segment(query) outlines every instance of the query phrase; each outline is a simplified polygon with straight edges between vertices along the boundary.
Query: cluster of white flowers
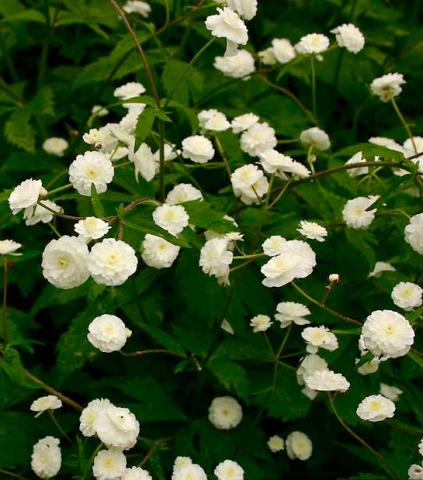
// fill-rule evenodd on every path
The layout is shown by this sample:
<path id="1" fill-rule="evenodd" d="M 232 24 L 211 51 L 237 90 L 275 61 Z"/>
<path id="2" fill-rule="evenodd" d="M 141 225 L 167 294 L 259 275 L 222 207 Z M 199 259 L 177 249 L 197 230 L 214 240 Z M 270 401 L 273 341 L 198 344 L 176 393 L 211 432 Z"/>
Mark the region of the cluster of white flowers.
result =
<path id="1" fill-rule="evenodd" d="M 207 475 L 201 466 L 194 463 L 190 457 L 184 457 L 180 456 L 175 459 L 171 480 L 207 480 Z M 227 459 L 217 465 L 214 470 L 214 474 L 218 480 L 244 480 L 244 470 L 237 462 Z"/>

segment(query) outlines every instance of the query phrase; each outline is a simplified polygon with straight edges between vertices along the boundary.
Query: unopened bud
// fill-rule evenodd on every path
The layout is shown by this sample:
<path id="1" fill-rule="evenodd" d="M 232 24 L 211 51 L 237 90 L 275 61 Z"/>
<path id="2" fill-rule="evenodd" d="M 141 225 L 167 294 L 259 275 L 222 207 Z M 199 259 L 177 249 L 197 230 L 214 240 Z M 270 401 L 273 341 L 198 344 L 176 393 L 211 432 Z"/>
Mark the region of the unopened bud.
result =
<path id="1" fill-rule="evenodd" d="M 336 273 L 335 273 L 328 275 L 328 279 L 331 283 L 332 284 L 339 284 L 340 282 L 340 275 Z"/>

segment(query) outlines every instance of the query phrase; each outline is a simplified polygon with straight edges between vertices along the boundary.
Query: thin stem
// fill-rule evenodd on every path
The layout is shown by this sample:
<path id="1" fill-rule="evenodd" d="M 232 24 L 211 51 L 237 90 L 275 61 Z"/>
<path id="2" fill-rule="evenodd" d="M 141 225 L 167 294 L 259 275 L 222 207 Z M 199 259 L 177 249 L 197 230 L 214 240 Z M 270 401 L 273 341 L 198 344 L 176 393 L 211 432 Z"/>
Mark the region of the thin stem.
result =
<path id="1" fill-rule="evenodd" d="M 47 190 L 49 188 L 61 178 L 67 174 L 68 173 L 68 169 L 65 169 L 59 173 L 54 177 L 52 179 L 46 186 Z"/>
<path id="2" fill-rule="evenodd" d="M 290 179 L 285 183 L 283 187 L 279 193 L 268 207 L 265 208 L 271 209 L 282 197 L 285 193 L 292 181 L 292 177 L 290 177 Z"/>
<path id="3" fill-rule="evenodd" d="M 315 175 L 315 170 L 312 159 L 313 145 L 311 144 L 308 149 L 307 154 L 306 160 L 308 164 L 313 175 L 314 173 Z"/>
<path id="4" fill-rule="evenodd" d="M 228 160 L 225 155 L 221 142 L 217 135 L 214 136 L 217 149 L 222 159 L 224 164 L 229 178 L 231 178 L 231 171 Z"/>
<path id="5" fill-rule="evenodd" d="M 62 434 L 71 445 L 72 443 L 72 442 L 70 438 L 63 429 L 57 420 L 55 416 L 53 411 L 49 409 L 48 412 L 52 421 L 61 434 L 61 436 Z"/>
<path id="6" fill-rule="evenodd" d="M 0 473 L 10 477 L 13 478 L 15 478 L 21 480 L 26 480 L 26 478 L 20 475 L 10 471 L 0 468 Z"/>
<path id="7" fill-rule="evenodd" d="M 121 354 L 125 356 L 132 357 L 140 357 L 151 354 L 165 354 L 173 356 L 180 358 L 186 358 L 186 355 L 180 354 L 164 349 L 146 349 L 148 350 L 137 351 L 128 353 L 126 352 L 121 351 Z"/>
<path id="8" fill-rule="evenodd" d="M 273 173 L 270 178 L 269 183 L 268 189 L 265 200 L 264 204 L 264 208 L 267 209 L 269 204 L 270 198 L 275 177 L 275 173 Z"/>
<path id="9" fill-rule="evenodd" d="M 234 256 L 233 259 L 236 260 L 243 259 L 241 260 L 250 259 L 255 259 L 264 257 L 266 255 L 263 253 L 256 253 L 254 254 L 244 255 L 238 256 Z"/>
<path id="10" fill-rule="evenodd" d="M 165 140 L 164 121 L 159 119 L 159 179 L 159 198 L 163 203 L 165 199 L 165 153 L 164 149 L 165 145 Z"/>
<path id="11" fill-rule="evenodd" d="M 67 190 L 68 190 L 74 186 L 70 183 L 69 183 L 65 185 L 52 190 L 48 192 L 48 196 L 50 196 L 59 192 L 61 192 Z"/>
<path id="12" fill-rule="evenodd" d="M 264 332 L 263 335 L 267 344 L 272 355 L 272 357 L 275 357 L 275 353 L 273 347 L 267 334 L 267 332 Z"/>
<path id="13" fill-rule="evenodd" d="M 77 221 L 85 219 L 85 217 L 74 216 L 63 214 L 49 207 L 44 203 L 41 201 L 40 201 L 37 203 L 47 210 L 54 214 L 54 215 L 64 219 Z"/>
<path id="14" fill-rule="evenodd" d="M 61 237 L 61 234 L 60 233 L 52 222 L 49 222 L 48 224 L 49 228 L 53 231 L 55 235 L 59 238 Z"/>
<path id="15" fill-rule="evenodd" d="M 416 154 L 418 153 L 414 138 L 410 128 L 400 110 L 396 101 L 394 97 L 392 97 L 391 102 L 392 105 L 394 109 L 402 124 L 405 129 L 414 149 L 414 153 Z"/>
<path id="16" fill-rule="evenodd" d="M 275 361 L 274 365 L 273 374 L 272 386 L 272 390 L 273 392 L 276 388 L 278 369 L 278 367 L 280 363 L 280 357 L 287 342 L 289 336 L 291 332 L 293 322 L 291 322 L 286 331 L 280 346 L 277 353 L 276 353 L 274 361 Z"/>
<path id="17" fill-rule="evenodd" d="M 4 260 L 3 279 L 3 292 L 2 315 L 2 337 L 5 344 L 7 340 L 7 301 L 8 279 L 8 260 L 6 256 L 2 259 Z"/>
<path id="18" fill-rule="evenodd" d="M 311 78 L 312 86 L 311 84 L 312 90 L 312 102 L 313 114 L 316 121 L 317 123 L 317 114 L 316 93 L 316 79 L 315 58 L 313 54 L 310 58 L 311 74 Z"/>

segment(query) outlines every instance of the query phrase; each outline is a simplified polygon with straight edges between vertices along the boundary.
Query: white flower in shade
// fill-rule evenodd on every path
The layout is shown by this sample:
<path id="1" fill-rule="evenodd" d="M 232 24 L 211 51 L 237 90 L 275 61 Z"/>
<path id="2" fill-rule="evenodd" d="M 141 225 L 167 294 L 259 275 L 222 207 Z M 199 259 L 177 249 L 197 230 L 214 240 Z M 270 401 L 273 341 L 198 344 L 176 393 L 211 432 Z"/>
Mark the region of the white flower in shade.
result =
<path id="1" fill-rule="evenodd" d="M 165 202 L 170 205 L 175 205 L 180 204 L 186 202 L 197 200 L 203 200 L 203 196 L 200 190 L 199 190 L 192 185 L 186 183 L 182 183 L 174 186 L 172 190 L 167 194 Z"/>
<path id="2" fill-rule="evenodd" d="M 109 111 L 106 107 L 99 105 L 94 105 L 91 110 L 91 113 L 96 115 L 98 117 L 103 117 L 107 116 L 110 112 Z"/>
<path id="3" fill-rule="evenodd" d="M 134 151 L 135 145 L 135 140 L 133 140 L 130 146 L 128 153 L 128 159 L 134 163 L 135 169 L 135 176 L 138 182 L 139 174 L 143 178 L 149 183 L 154 177 L 156 172 L 156 162 L 154 156 L 150 147 L 145 143 L 141 144 L 136 152 Z"/>
<path id="4" fill-rule="evenodd" d="M 224 233 L 218 232 L 211 230 L 207 230 L 203 233 L 207 241 L 216 238 L 220 238 L 225 240 L 229 243 L 227 249 L 233 251 L 235 247 L 235 243 L 238 241 L 243 241 L 243 235 L 237 231 L 230 232 Z M 223 215 L 223 219 L 231 222 L 237 229 L 238 225 L 234 218 L 228 215 Z"/>
<path id="5" fill-rule="evenodd" d="M 393 418 L 395 411 L 395 404 L 391 400 L 387 398 L 382 395 L 370 395 L 362 400 L 358 406 L 356 412 L 359 418 L 369 421 L 373 422 L 377 422 L 385 420 L 387 418 Z"/>
<path id="6" fill-rule="evenodd" d="M 276 453 L 280 451 L 284 450 L 285 446 L 283 438 L 278 435 L 273 435 L 268 439 L 267 444 L 269 449 L 272 453 Z"/>
<path id="7" fill-rule="evenodd" d="M 236 117 L 232 120 L 231 125 L 233 133 L 240 133 L 248 129 L 254 125 L 259 122 L 259 117 L 256 115 L 252 113 L 248 113 Z"/>
<path id="8" fill-rule="evenodd" d="M 109 448 L 115 448 L 121 450 L 126 450 L 131 448 L 136 444 L 139 433 L 140 426 L 134 414 L 127 408 L 118 407 L 110 405 L 99 411 L 94 422 L 93 427 L 100 441 L 104 443 Z"/>
<path id="9" fill-rule="evenodd" d="M 367 375 L 372 374 L 378 371 L 380 363 L 380 361 L 377 357 L 373 357 L 371 360 L 367 361 L 361 365 L 357 368 L 357 372 L 362 375 Z M 366 353 L 366 351 L 362 351 L 360 356 L 364 356 Z M 360 363 L 360 359 L 356 359 L 355 362 L 356 364 Z"/>
<path id="10" fill-rule="evenodd" d="M 151 11 L 151 7 L 147 2 L 140 0 L 128 0 L 124 6 L 122 7 L 124 11 L 128 14 L 130 14 L 134 13 L 139 14 L 144 17 L 148 17 L 150 15 Z"/>
<path id="11" fill-rule="evenodd" d="M 228 7 L 236 12 L 247 21 L 252 19 L 256 14 L 257 12 L 258 0 L 227 0 Z"/>
<path id="12" fill-rule="evenodd" d="M 31 457 L 31 468 L 38 477 L 44 479 L 50 478 L 56 476 L 61 467 L 61 450 L 59 446 L 60 440 L 57 438 L 50 436 L 46 436 L 38 441 L 33 447 L 33 451 Z"/>
<path id="13" fill-rule="evenodd" d="M 263 152 L 267 150 L 272 149 L 277 145 L 276 131 L 265 122 L 261 123 L 256 123 L 248 129 L 241 135 L 240 142 L 241 149 L 246 153 L 252 156 L 259 156 Z"/>
<path id="14" fill-rule="evenodd" d="M 328 49 L 329 45 L 329 38 L 322 34 L 314 33 L 303 36 L 295 47 L 299 54 L 319 54 L 323 52 Z"/>
<path id="15" fill-rule="evenodd" d="M 418 448 L 419 454 L 423 456 L 423 438 L 422 438 L 418 445 Z"/>
<path id="16" fill-rule="evenodd" d="M 263 253 L 268 256 L 274 256 L 279 255 L 281 254 L 283 250 L 283 246 L 287 241 L 286 239 L 278 235 L 274 235 L 265 240 L 265 241 L 262 245 Z"/>
<path id="17" fill-rule="evenodd" d="M 88 279 L 89 275 L 87 264 L 89 253 L 87 245 L 77 237 L 63 236 L 58 239 L 51 240 L 44 249 L 42 256 L 42 260 L 43 276 L 52 284 L 58 288 L 67 289 L 76 287 L 82 284 Z"/>
<path id="18" fill-rule="evenodd" d="M 309 239 L 313 239 L 323 243 L 328 232 L 327 229 L 314 222 L 304 221 L 300 221 L 299 227 L 297 230 L 299 233 Z"/>
<path id="19" fill-rule="evenodd" d="M 89 342 L 96 348 L 105 353 L 108 353 L 121 350 L 132 333 L 131 330 L 127 329 L 123 321 L 115 315 L 104 314 L 97 317 L 89 323 L 87 337 Z"/>
<path id="20" fill-rule="evenodd" d="M 423 254 L 423 213 L 420 213 L 411 217 L 408 224 L 404 230 L 405 240 L 418 254 Z"/>
<path id="21" fill-rule="evenodd" d="M 121 478 L 121 480 L 153 480 L 153 479 L 149 472 L 139 467 L 130 467 L 132 468 L 127 468 Z"/>
<path id="22" fill-rule="evenodd" d="M 196 464 L 191 463 L 189 464 L 184 464 L 174 470 L 172 477 L 172 480 L 207 480 L 207 476 L 202 467 Z"/>
<path id="23" fill-rule="evenodd" d="M 107 184 L 111 182 L 114 175 L 114 169 L 111 161 L 103 153 L 99 152 L 88 151 L 83 155 L 78 155 L 69 168 L 69 179 L 75 189 L 83 196 L 91 196 L 91 186 L 94 185 L 96 189 L 97 193 L 104 193 L 107 188 Z"/>
<path id="24" fill-rule="evenodd" d="M 205 22 L 206 28 L 211 31 L 211 34 L 216 37 L 228 39 L 229 44 L 229 50 L 233 51 L 234 44 L 239 45 L 245 45 L 248 40 L 248 33 L 246 25 L 236 12 L 230 8 L 226 7 L 217 9 L 218 14 L 208 16 Z"/>
<path id="25" fill-rule="evenodd" d="M 175 145 L 168 144 L 164 144 L 164 158 L 165 162 L 174 160 L 176 158 L 181 154 L 180 150 L 176 149 Z M 153 155 L 156 162 L 156 165 L 159 164 L 160 158 L 160 149 L 158 149 Z M 157 165 L 156 168 L 157 170 Z"/>
<path id="26" fill-rule="evenodd" d="M 294 302 L 280 302 L 276 308 L 278 313 L 275 315 L 275 319 L 280 322 L 282 328 L 286 328 L 292 323 L 302 326 L 311 323 L 305 317 L 311 313 L 309 309 L 304 305 L 300 303 Z"/>
<path id="27" fill-rule="evenodd" d="M 318 391 L 337 391 L 344 392 L 348 390 L 350 386 L 350 384 L 347 380 L 342 374 L 333 372 L 333 371 L 326 369 L 316 370 L 312 373 L 304 378 L 307 387 L 313 390 Z"/>
<path id="28" fill-rule="evenodd" d="M 270 47 L 258 52 L 258 56 L 261 63 L 265 65 L 272 66 L 276 64 L 277 60 L 275 56 L 273 47 Z"/>
<path id="29" fill-rule="evenodd" d="M 215 151 L 213 145 L 211 141 L 205 137 L 201 135 L 195 135 L 190 137 L 185 138 L 182 142 L 182 156 L 187 159 L 200 164 L 206 163 L 214 157 Z"/>
<path id="30" fill-rule="evenodd" d="M 216 131 L 223 131 L 229 129 L 231 125 L 223 113 L 215 109 L 210 109 L 201 111 L 197 116 L 199 123 L 200 127 L 205 130 Z"/>
<path id="31" fill-rule="evenodd" d="M 285 443 L 287 454 L 290 459 L 298 459 L 303 461 L 307 460 L 311 457 L 312 453 L 312 443 L 308 436 L 302 432 L 298 431 L 294 431 L 289 434 L 286 439 Z"/>
<path id="32" fill-rule="evenodd" d="M 422 465 L 412 464 L 409 468 L 407 473 L 408 473 L 409 480 L 423 480 L 423 467 Z"/>
<path id="33" fill-rule="evenodd" d="M 146 91 L 145 87 L 139 82 L 129 82 L 119 87 L 114 90 L 114 96 L 120 99 L 124 100 L 140 96 Z M 123 106 L 128 108 L 132 105 L 130 104 L 123 104 Z"/>
<path id="34" fill-rule="evenodd" d="M 418 285 L 414 283 L 408 282 L 399 282 L 394 288 L 391 293 L 391 297 L 395 305 L 407 311 L 409 311 L 419 307 L 422 305 L 422 297 L 423 289 Z"/>
<path id="35" fill-rule="evenodd" d="M 48 223 L 52 221 L 54 217 L 54 213 L 50 211 L 53 210 L 58 213 L 62 213 L 64 208 L 58 206 L 55 202 L 45 199 L 41 202 L 44 205 L 38 204 L 34 207 L 29 207 L 24 210 L 24 214 L 25 224 L 29 226 L 35 225 L 40 222 L 44 223 Z M 50 210 L 44 207 L 44 206 L 48 207 Z"/>
<path id="36" fill-rule="evenodd" d="M 286 241 L 282 246 L 281 254 L 273 257 L 265 264 L 261 267 L 261 271 L 266 278 L 261 282 L 268 287 L 280 287 L 290 282 L 296 278 L 305 278 L 311 274 L 316 264 L 316 258 L 315 254 L 309 245 L 305 242 L 296 240 Z"/>
<path id="37" fill-rule="evenodd" d="M 272 40 L 272 51 L 274 56 L 279 63 L 283 64 L 287 63 L 297 56 L 294 48 L 289 40 L 284 38 L 280 39 L 277 38 Z"/>
<path id="38" fill-rule="evenodd" d="M 96 480 L 115 480 L 124 474 L 126 467 L 126 457 L 121 451 L 113 449 L 107 450 L 100 450 L 94 458 L 92 471 Z"/>
<path id="39" fill-rule="evenodd" d="M 246 81 L 249 77 L 255 70 L 254 58 L 251 53 L 246 50 L 242 49 L 237 51 L 234 55 L 228 56 L 217 56 L 214 61 L 214 67 L 225 75 L 229 77 L 236 78 L 242 78 Z"/>
<path id="40" fill-rule="evenodd" d="M 30 208 L 36 205 L 40 197 L 46 194 L 46 192 L 42 185 L 42 180 L 34 180 L 31 178 L 22 182 L 16 187 L 13 190 L 9 196 L 8 200 L 9 206 L 14 216 L 22 210 Z"/>
<path id="41" fill-rule="evenodd" d="M 225 460 L 217 465 L 214 472 L 218 480 L 244 480 L 244 471 L 242 467 L 238 463 L 231 460 Z"/>
<path id="42" fill-rule="evenodd" d="M 329 149 L 331 145 L 329 137 L 326 132 L 321 129 L 317 127 L 313 127 L 308 129 L 301 132 L 300 137 L 300 141 L 305 145 L 310 146 L 318 150 L 324 151 Z"/>
<path id="43" fill-rule="evenodd" d="M 359 341 L 360 349 L 370 351 L 374 356 L 379 357 L 383 360 L 400 357 L 407 354 L 414 341 L 414 331 L 409 322 L 399 313 L 389 310 L 378 310 L 371 313 L 367 318 L 362 327 L 362 332 Z"/>
<path id="44" fill-rule="evenodd" d="M 386 385 L 388 384 L 381 383 L 380 386 L 380 394 L 389 399 L 393 401 L 398 401 L 400 396 L 403 392 L 402 390 L 394 386 Z"/>
<path id="45" fill-rule="evenodd" d="M 286 173 L 290 173 L 294 177 L 305 178 L 310 175 L 310 171 L 303 165 L 301 163 L 294 160 L 290 157 L 282 154 L 273 149 L 269 149 L 259 154 L 261 164 L 266 172 L 270 173 L 274 173 L 282 179 L 287 179 Z"/>
<path id="46" fill-rule="evenodd" d="M 242 419 L 242 408 L 238 401 L 234 398 L 229 396 L 224 396 L 220 397 L 216 397 L 212 402 L 209 408 L 208 419 L 217 429 L 226 430 L 234 428 L 238 426 Z"/>
<path id="47" fill-rule="evenodd" d="M 68 148 L 68 143 L 65 139 L 57 137 L 52 137 L 47 139 L 43 142 L 43 143 L 42 147 L 45 152 L 49 154 L 61 157 L 64 155 L 64 151 Z"/>
<path id="48" fill-rule="evenodd" d="M 365 42 L 365 38 L 361 31 L 353 24 L 343 24 L 330 31 L 336 35 L 336 40 L 339 46 L 346 48 L 350 52 L 356 54 L 364 48 Z"/>
<path id="49" fill-rule="evenodd" d="M 79 420 L 80 420 L 80 430 L 83 435 L 87 437 L 95 436 L 96 432 L 94 428 L 95 421 L 100 412 L 106 408 L 112 405 L 108 399 L 96 399 L 89 402 L 87 406 L 82 410 Z"/>
<path id="50" fill-rule="evenodd" d="M 347 226 L 356 229 L 365 229 L 373 222 L 377 209 L 373 209 L 369 210 L 372 204 L 378 200 L 379 196 L 371 195 L 367 197 L 357 197 L 347 201 L 342 211 L 343 218 Z"/>
<path id="51" fill-rule="evenodd" d="M 22 255 L 19 253 L 15 253 L 22 245 L 19 243 L 12 240 L 1 240 L 0 243 L 0 255 Z"/>
<path id="52" fill-rule="evenodd" d="M 309 354 L 304 357 L 299 366 L 296 372 L 297 379 L 298 385 L 305 385 L 305 377 L 312 375 L 316 371 L 329 369 L 326 360 L 315 354 Z"/>
<path id="53" fill-rule="evenodd" d="M 402 89 L 401 85 L 406 83 L 402 74 L 396 73 L 389 73 L 373 80 L 370 86 L 372 93 L 378 96 L 382 102 L 388 102 L 396 96 L 397 96 L 401 93 Z"/>
<path id="54" fill-rule="evenodd" d="M 233 253 L 228 248 L 228 240 L 221 238 L 213 238 L 215 239 L 208 240 L 201 249 L 200 254 L 199 264 L 205 274 L 216 277 L 219 280 L 224 283 L 228 283 L 229 267 L 233 260 Z"/>
<path id="55" fill-rule="evenodd" d="M 90 241 L 96 239 L 102 238 L 110 230 L 111 226 L 106 222 L 98 218 L 94 217 L 86 217 L 86 218 L 77 222 L 74 226 L 75 232 L 79 234 L 79 237 L 85 241 Z"/>
<path id="56" fill-rule="evenodd" d="M 89 132 L 83 134 L 83 141 L 89 145 L 94 145 L 97 150 L 101 150 L 104 146 L 110 142 L 110 132 L 104 128 L 98 129 L 94 128 L 89 130 Z"/>
<path id="57" fill-rule="evenodd" d="M 346 169 L 347 174 L 351 177 L 356 177 L 362 175 L 367 175 L 368 173 L 368 168 L 367 166 L 365 167 L 361 167 L 351 168 L 347 170 Z M 349 165 L 361 163 L 366 163 L 366 159 L 363 156 L 362 152 L 358 152 L 352 156 L 346 163 L 346 165 Z"/>
<path id="58" fill-rule="evenodd" d="M 144 104 L 132 104 L 132 107 L 128 111 L 128 112 L 125 116 L 121 118 L 119 124 L 109 124 L 111 133 L 120 141 L 124 144 L 129 145 L 133 139 L 132 137 L 135 133 L 136 128 L 139 117 L 142 112 L 140 105 L 144 110 Z M 134 106 L 136 105 L 136 109 Z"/>
<path id="59" fill-rule="evenodd" d="M 147 234 L 142 243 L 142 252 L 141 256 L 145 264 L 151 267 L 158 269 L 167 268 L 171 267 L 178 256 L 181 247 L 175 245 L 160 237 L 151 234 Z"/>
<path id="60" fill-rule="evenodd" d="M 178 475 L 182 468 L 188 466 L 193 465 L 192 459 L 189 457 L 182 456 L 178 456 L 175 460 L 173 466 L 173 468 L 171 480 L 177 480 L 177 478 L 181 479 L 181 475 Z"/>
<path id="61" fill-rule="evenodd" d="M 396 271 L 395 267 L 389 263 L 381 261 L 377 261 L 379 262 L 376 262 L 375 266 L 372 272 L 370 272 L 368 276 L 371 277 L 379 278 L 383 272 L 387 272 L 392 271 L 390 272 Z"/>
<path id="62" fill-rule="evenodd" d="M 30 410 L 38 413 L 34 416 L 37 417 L 45 411 L 58 409 L 62 407 L 62 402 L 57 396 L 53 395 L 48 395 L 39 398 L 31 403 Z"/>
<path id="63" fill-rule="evenodd" d="M 169 205 L 165 204 L 156 208 L 153 213 L 153 219 L 155 224 L 159 226 L 173 235 L 178 235 L 184 228 L 188 226 L 189 221 L 189 217 L 186 211 L 183 206 L 179 205 Z"/>
<path id="64" fill-rule="evenodd" d="M 134 250 L 131 246 L 120 240 L 116 240 L 111 238 L 107 238 L 95 244 L 92 248 L 88 258 L 88 268 L 89 272 L 96 283 L 111 286 L 117 286 L 121 285 L 136 271 L 138 261 Z"/>
<path id="65" fill-rule="evenodd" d="M 272 322 L 269 316 L 263 314 L 259 314 L 251 318 L 250 323 L 251 328 L 252 328 L 254 333 L 263 332 L 267 330 L 272 324 Z"/>
<path id="66" fill-rule="evenodd" d="M 337 338 L 327 327 L 323 326 L 317 327 L 306 327 L 301 333 L 301 335 L 307 344 L 306 350 L 310 353 L 317 353 L 318 349 L 320 348 L 332 351 L 336 350 L 338 347 L 338 342 Z"/>

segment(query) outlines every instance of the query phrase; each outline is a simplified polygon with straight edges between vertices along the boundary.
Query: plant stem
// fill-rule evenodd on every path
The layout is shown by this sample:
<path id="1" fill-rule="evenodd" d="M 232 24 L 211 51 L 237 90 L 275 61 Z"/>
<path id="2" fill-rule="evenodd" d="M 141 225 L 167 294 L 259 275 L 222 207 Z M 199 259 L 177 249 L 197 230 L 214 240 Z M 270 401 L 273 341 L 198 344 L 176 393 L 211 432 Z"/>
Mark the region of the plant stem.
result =
<path id="1" fill-rule="evenodd" d="M 286 331 L 280 346 L 277 353 L 276 353 L 274 361 L 275 361 L 274 366 L 273 373 L 272 388 L 273 392 L 276 388 L 278 369 L 280 357 L 287 342 L 289 336 L 291 332 L 293 322 L 291 322 Z"/>
<path id="2" fill-rule="evenodd" d="M 164 149 L 165 145 L 165 140 L 164 121 L 159 119 L 159 195 L 160 201 L 164 202 L 165 198 L 165 153 Z"/>
<path id="3" fill-rule="evenodd" d="M 0 468 L 0 473 L 10 477 L 13 478 L 15 478 L 19 480 L 26 480 L 25 477 L 22 476 L 13 472 Z"/>
<path id="4" fill-rule="evenodd" d="M 252 259 L 261 258 L 265 256 L 263 253 L 257 253 L 253 254 L 237 256 L 232 257 L 234 258 L 232 259 L 237 260 L 243 259 L 242 260 L 248 259 Z"/>
<path id="5" fill-rule="evenodd" d="M 72 444 L 72 442 L 70 438 L 63 429 L 60 425 L 55 416 L 53 411 L 49 409 L 48 412 L 52 421 L 56 427 L 59 431 L 70 444 Z"/>
<path id="6" fill-rule="evenodd" d="M 1 90 L 5 93 L 20 107 L 24 105 L 23 101 L 13 92 L 3 79 L 3 78 L 0 77 L 0 90 Z"/>
<path id="7" fill-rule="evenodd" d="M 5 344 L 7 341 L 7 300 L 8 278 L 8 261 L 6 255 L 3 259 L 4 263 L 3 276 L 3 292 L 2 315 L 2 338 Z"/>
<path id="8" fill-rule="evenodd" d="M 150 354 L 165 354 L 178 357 L 179 358 L 187 358 L 186 355 L 180 354 L 164 349 L 146 349 L 148 350 L 137 351 L 129 353 L 121 351 L 121 354 L 125 356 L 135 357 L 141 357 Z"/>
<path id="9" fill-rule="evenodd" d="M 410 128 L 402 114 L 394 97 L 391 99 L 391 103 L 404 128 L 405 129 L 414 149 L 414 153 L 416 154 L 418 153 L 414 138 Z"/>
<path id="10" fill-rule="evenodd" d="M 317 124 L 317 114 L 316 93 L 316 79 L 315 62 L 315 58 L 313 54 L 310 58 L 311 73 L 312 89 L 312 101 L 313 115 L 316 122 Z"/>
<path id="11" fill-rule="evenodd" d="M 222 159 L 226 169 L 229 179 L 231 178 L 231 171 L 228 160 L 225 155 L 220 139 L 219 140 L 218 135 L 215 135 L 214 137 L 217 149 Z"/>
<path id="12" fill-rule="evenodd" d="M 280 200 L 285 193 L 292 181 L 292 177 L 291 176 L 287 182 L 286 182 L 281 190 L 274 200 L 270 204 L 267 208 L 270 209 Z"/>
<path id="13" fill-rule="evenodd" d="M 52 195 L 53 194 L 67 190 L 73 187 L 74 186 L 70 183 L 52 190 L 48 192 L 48 196 Z"/>
<path id="14" fill-rule="evenodd" d="M 54 215 L 64 219 L 77 221 L 85 219 L 85 217 L 74 216 L 63 214 L 49 207 L 44 203 L 41 201 L 40 201 L 37 203 L 47 210 L 54 214 Z"/>

